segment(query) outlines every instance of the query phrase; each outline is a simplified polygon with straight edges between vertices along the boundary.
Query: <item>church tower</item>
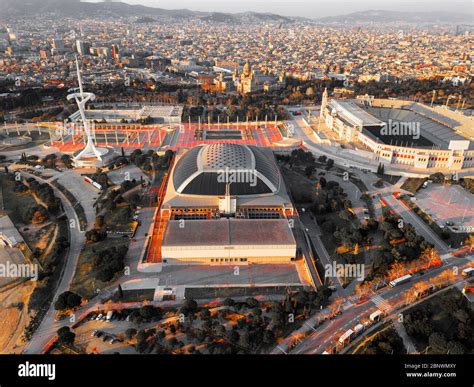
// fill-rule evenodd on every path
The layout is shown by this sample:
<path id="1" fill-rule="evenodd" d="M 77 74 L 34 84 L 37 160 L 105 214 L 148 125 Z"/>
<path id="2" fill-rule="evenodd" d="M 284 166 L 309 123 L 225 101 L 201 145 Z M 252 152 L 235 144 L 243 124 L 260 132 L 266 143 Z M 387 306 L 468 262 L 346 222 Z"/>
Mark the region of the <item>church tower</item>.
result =
<path id="1" fill-rule="evenodd" d="M 284 70 L 281 70 L 279 74 L 279 82 L 285 85 L 286 85 L 286 74 Z"/>
<path id="2" fill-rule="evenodd" d="M 324 116 L 324 110 L 326 109 L 328 102 L 328 95 L 327 88 L 325 88 L 323 93 L 322 95 L 322 99 L 320 113 L 320 117 L 323 118 Z"/>
<path id="3" fill-rule="evenodd" d="M 244 66 L 243 69 L 242 76 L 246 78 L 250 76 L 251 72 L 249 63 L 247 62 L 249 61 L 247 61 Z"/>

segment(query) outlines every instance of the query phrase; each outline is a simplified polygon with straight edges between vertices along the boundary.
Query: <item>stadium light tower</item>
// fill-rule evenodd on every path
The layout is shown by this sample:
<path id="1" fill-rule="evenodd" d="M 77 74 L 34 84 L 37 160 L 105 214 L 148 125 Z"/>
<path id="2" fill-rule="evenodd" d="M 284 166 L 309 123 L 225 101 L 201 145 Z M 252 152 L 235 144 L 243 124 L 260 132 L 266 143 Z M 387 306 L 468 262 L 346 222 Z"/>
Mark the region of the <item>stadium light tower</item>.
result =
<path id="1" fill-rule="evenodd" d="M 87 141 L 85 148 L 74 158 L 77 160 L 84 158 L 88 158 L 87 159 L 96 157 L 97 159 L 102 160 L 102 153 L 96 147 L 94 143 L 91 131 L 89 122 L 86 118 L 85 111 L 85 107 L 86 103 L 95 99 L 95 95 L 93 93 L 85 92 L 83 90 L 82 78 L 81 77 L 77 56 L 75 57 L 79 89 L 79 93 L 72 93 L 67 96 L 67 100 L 71 100 L 74 99 L 77 103 L 82 120 L 85 133 L 86 133 Z"/>

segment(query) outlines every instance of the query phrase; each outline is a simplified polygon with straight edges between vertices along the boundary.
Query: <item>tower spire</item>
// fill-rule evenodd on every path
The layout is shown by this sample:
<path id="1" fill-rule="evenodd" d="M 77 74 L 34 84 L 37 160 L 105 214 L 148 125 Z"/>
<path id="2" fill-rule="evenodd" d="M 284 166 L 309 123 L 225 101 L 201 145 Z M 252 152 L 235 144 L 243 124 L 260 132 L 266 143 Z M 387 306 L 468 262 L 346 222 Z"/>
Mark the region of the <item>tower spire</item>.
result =
<path id="1" fill-rule="evenodd" d="M 85 133 L 87 138 L 87 142 L 85 148 L 74 158 L 77 160 L 84 158 L 92 158 L 96 157 L 97 159 L 102 160 L 101 154 L 95 146 L 90 128 L 90 124 L 86 117 L 85 112 L 85 107 L 86 103 L 95 99 L 95 95 L 92 93 L 84 92 L 83 89 L 82 78 L 80 72 L 79 64 L 77 56 L 75 56 L 76 66 L 79 88 L 79 93 L 72 93 L 67 96 L 67 100 L 74 99 L 78 106 L 80 115 L 82 120 Z"/>

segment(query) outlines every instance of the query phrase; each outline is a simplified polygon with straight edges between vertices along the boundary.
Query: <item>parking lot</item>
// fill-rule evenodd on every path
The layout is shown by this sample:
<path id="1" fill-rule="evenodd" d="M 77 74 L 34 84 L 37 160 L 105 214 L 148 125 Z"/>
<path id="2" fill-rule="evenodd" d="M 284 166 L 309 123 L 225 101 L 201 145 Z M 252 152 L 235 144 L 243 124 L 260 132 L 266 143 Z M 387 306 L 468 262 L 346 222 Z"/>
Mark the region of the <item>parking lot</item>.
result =
<path id="1" fill-rule="evenodd" d="M 134 324 L 126 320 L 127 319 L 128 311 L 118 313 L 114 313 L 112 318 L 109 322 L 106 318 L 106 313 L 94 313 L 89 316 L 84 323 L 74 329 L 77 336 L 75 342 L 85 349 L 87 353 L 105 353 L 110 352 L 131 353 L 135 353 L 134 349 L 130 347 L 128 342 L 124 338 L 123 333 L 129 328 L 134 327 Z M 102 318 L 97 320 L 98 316 Z M 146 327 L 147 323 L 142 325 Z"/>
<path id="2" fill-rule="evenodd" d="M 473 195 L 459 185 L 428 184 L 427 188 L 422 188 L 417 192 L 415 202 L 423 211 L 429 215 L 442 227 L 448 227 L 454 232 L 474 232 L 474 200 Z"/>

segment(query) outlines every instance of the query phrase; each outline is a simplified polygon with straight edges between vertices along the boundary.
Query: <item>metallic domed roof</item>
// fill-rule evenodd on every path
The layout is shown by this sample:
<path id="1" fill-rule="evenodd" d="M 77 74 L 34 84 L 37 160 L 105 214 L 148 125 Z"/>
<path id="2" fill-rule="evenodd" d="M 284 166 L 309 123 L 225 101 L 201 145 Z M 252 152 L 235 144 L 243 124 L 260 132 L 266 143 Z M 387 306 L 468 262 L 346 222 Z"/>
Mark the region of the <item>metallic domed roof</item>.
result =
<path id="1" fill-rule="evenodd" d="M 224 195 L 226 182 L 230 182 L 230 194 L 235 195 L 253 195 L 277 193 L 280 187 L 280 174 L 273 157 L 263 150 L 253 146 L 223 143 L 197 146 L 186 152 L 178 161 L 174 169 L 172 179 L 175 191 L 180 194 L 199 195 Z"/>

